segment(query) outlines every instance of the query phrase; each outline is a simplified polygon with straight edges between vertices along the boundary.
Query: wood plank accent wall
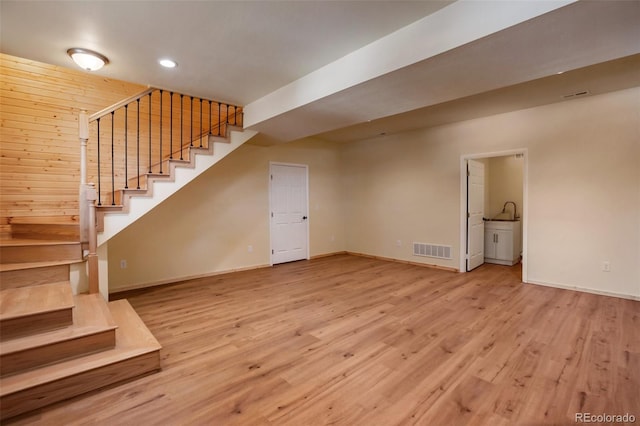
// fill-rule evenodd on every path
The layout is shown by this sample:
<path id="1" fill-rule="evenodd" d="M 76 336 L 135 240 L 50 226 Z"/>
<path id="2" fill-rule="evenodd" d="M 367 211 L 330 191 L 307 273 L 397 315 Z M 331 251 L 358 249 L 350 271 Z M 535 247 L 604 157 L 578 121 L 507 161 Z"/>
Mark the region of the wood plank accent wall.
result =
<path id="1" fill-rule="evenodd" d="M 129 83 L 92 74 L 20 58 L 0 53 L 0 225 L 5 225 L 18 218 L 45 217 L 63 221 L 77 221 L 78 209 L 79 162 L 78 115 L 81 109 L 85 109 L 91 114 L 144 90 L 145 86 Z"/>

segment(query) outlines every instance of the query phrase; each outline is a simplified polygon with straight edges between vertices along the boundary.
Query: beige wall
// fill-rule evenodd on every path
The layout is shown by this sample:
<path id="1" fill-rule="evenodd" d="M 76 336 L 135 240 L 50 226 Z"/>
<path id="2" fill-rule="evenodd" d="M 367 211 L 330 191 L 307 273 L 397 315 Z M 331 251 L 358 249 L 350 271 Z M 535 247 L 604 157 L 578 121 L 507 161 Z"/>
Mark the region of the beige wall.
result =
<path id="1" fill-rule="evenodd" d="M 246 268 L 268 265 L 270 261 L 269 226 L 269 161 L 309 165 L 309 196 L 310 256 L 344 251 L 344 224 L 342 219 L 341 194 L 338 147 L 334 144 L 311 139 L 302 141 L 281 146 L 263 147 L 246 144 L 239 148 L 157 208 L 109 241 L 109 286 L 111 292 L 123 289 Z M 127 260 L 127 269 L 120 269 L 120 260 Z M 253 248 L 253 252 L 247 252 L 250 244 Z"/>
<path id="2" fill-rule="evenodd" d="M 640 297 L 640 137 L 639 133 L 640 87 L 622 91 L 427 129 L 371 139 L 345 145 L 342 160 L 342 177 L 345 190 L 346 248 L 351 251 L 457 268 L 459 264 L 460 218 L 460 159 L 462 155 L 487 153 L 524 148 L 528 149 L 528 203 L 528 281 Z M 454 259 L 447 261 L 412 256 L 411 241 L 451 245 L 454 249 Z M 601 261 L 611 261 L 611 272 L 601 272 Z"/>
<path id="3" fill-rule="evenodd" d="M 517 209 L 517 214 L 522 218 L 523 198 L 523 168 L 524 158 L 513 155 L 506 156 L 492 157 L 487 160 L 488 165 L 486 169 L 488 176 L 486 190 L 488 201 L 485 208 L 485 217 L 492 218 L 502 212 L 505 202 L 512 201 L 516 203 Z M 511 213 L 513 206 L 509 205 L 506 210 Z"/>

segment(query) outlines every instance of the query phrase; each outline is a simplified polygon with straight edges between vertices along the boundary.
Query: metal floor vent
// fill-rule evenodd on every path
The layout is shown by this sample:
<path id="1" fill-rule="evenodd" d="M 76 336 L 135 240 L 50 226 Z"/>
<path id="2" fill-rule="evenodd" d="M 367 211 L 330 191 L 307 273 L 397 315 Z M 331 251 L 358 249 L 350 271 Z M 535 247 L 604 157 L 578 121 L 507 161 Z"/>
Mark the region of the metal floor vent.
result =
<path id="1" fill-rule="evenodd" d="M 413 255 L 418 256 L 432 257 L 436 258 L 447 259 L 451 259 L 451 246 L 448 246 L 413 242 Z"/>

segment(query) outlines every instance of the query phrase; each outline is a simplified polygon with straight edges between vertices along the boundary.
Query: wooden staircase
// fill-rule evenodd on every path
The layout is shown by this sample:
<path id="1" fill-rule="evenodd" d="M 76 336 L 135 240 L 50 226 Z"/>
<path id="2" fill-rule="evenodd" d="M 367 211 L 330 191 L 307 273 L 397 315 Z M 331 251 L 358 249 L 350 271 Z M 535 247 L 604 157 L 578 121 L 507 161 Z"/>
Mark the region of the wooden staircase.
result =
<path id="1" fill-rule="evenodd" d="M 11 235 L 0 238 L 0 421 L 116 383 L 141 376 L 160 369 L 159 344 L 126 300 L 107 303 L 100 294 L 85 294 L 73 295 L 69 278 L 71 264 L 83 261 L 77 224 L 15 224 L 11 224 Z"/>

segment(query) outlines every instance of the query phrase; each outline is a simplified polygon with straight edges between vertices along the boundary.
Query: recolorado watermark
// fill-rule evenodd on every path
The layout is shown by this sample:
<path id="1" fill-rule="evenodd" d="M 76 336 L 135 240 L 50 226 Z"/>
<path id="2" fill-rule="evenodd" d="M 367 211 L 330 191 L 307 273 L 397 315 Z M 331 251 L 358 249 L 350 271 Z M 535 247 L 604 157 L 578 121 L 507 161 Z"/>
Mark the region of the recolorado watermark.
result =
<path id="1" fill-rule="evenodd" d="M 635 415 L 629 413 L 621 414 L 608 414 L 604 413 L 600 414 L 586 413 L 575 413 L 575 423 L 607 423 L 611 424 L 618 423 L 635 423 L 636 419 Z"/>

